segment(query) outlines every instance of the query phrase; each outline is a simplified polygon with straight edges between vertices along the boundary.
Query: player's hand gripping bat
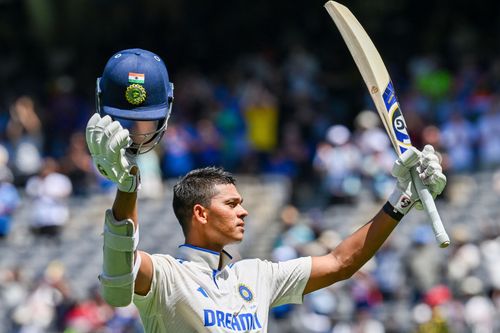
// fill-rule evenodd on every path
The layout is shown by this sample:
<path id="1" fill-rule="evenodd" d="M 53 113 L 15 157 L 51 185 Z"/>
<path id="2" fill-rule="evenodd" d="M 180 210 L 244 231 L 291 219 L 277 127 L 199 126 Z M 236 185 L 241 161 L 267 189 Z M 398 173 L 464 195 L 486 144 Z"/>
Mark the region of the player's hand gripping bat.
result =
<path id="1" fill-rule="evenodd" d="M 374 103 L 395 150 L 399 156 L 412 145 L 395 93 L 395 90 L 381 57 L 373 43 L 361 25 L 348 8 L 334 1 L 329 1 L 324 5 L 340 32 L 365 82 Z M 422 182 L 416 170 L 412 168 L 411 173 L 413 181 L 423 205 L 431 220 L 434 233 L 440 247 L 446 247 L 450 244 L 450 240 L 445 230 L 431 194 Z"/>

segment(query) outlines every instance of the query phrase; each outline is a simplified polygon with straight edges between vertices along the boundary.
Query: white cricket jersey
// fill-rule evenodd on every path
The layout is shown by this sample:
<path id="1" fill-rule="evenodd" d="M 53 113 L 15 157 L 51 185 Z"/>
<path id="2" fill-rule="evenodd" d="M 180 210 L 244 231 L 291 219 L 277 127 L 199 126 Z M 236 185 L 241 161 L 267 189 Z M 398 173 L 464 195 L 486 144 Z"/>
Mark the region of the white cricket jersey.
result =
<path id="1" fill-rule="evenodd" d="M 134 303 L 139 310 L 146 333 L 163 333 L 170 332 L 177 333 L 210 332 L 267 332 L 269 308 L 288 303 L 302 303 L 304 289 L 310 275 L 311 267 L 311 258 L 307 257 L 276 263 L 255 259 L 242 260 L 232 263 L 232 257 L 226 252 L 219 253 L 189 245 L 181 245 L 176 258 L 169 255 L 152 254 L 154 273 L 150 290 L 146 296 L 134 295 Z M 222 260 L 222 269 L 218 270 L 220 260 Z"/>

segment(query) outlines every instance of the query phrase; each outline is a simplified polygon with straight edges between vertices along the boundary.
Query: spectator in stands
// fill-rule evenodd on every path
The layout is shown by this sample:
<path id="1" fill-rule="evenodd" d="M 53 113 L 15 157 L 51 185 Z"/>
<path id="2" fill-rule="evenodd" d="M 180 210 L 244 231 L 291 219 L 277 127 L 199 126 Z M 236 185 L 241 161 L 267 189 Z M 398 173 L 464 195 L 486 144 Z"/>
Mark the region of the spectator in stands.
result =
<path id="1" fill-rule="evenodd" d="M 10 319 L 13 310 L 22 304 L 26 299 L 29 293 L 28 287 L 29 283 L 23 273 L 22 264 L 19 266 L 8 268 L 0 269 L 0 323 L 3 323 L 2 328 L 9 332 L 14 331 L 12 322 Z"/>
<path id="2" fill-rule="evenodd" d="M 7 150 L 0 144 L 0 240 L 6 238 L 10 232 L 13 215 L 16 209 L 20 204 L 20 197 L 16 187 L 13 185 L 14 177 L 7 165 L 8 159 L 8 154 Z"/>
<path id="3" fill-rule="evenodd" d="M 460 290 L 461 282 L 480 268 L 481 260 L 481 254 L 473 232 L 464 226 L 457 226 L 454 232 L 454 237 L 456 241 L 456 244 L 453 252 L 448 259 L 447 270 L 448 283 L 457 290 Z"/>
<path id="4" fill-rule="evenodd" d="M 246 81 L 242 88 L 241 99 L 242 112 L 246 123 L 246 127 L 248 136 L 247 139 L 249 141 L 251 149 L 255 152 L 259 162 L 258 169 L 265 165 L 270 153 L 277 147 L 278 141 L 278 133 L 279 107 L 277 97 L 266 87 L 264 83 L 256 79 Z"/>
<path id="5" fill-rule="evenodd" d="M 10 118 L 7 127 L 7 134 L 14 175 L 20 184 L 24 184 L 27 178 L 37 173 L 41 167 L 42 163 L 42 157 L 43 139 L 41 122 L 35 110 L 35 102 L 31 97 L 25 96 L 21 96 L 14 102 L 10 108 Z"/>
<path id="6" fill-rule="evenodd" d="M 273 253 L 277 255 L 276 259 L 280 259 L 277 261 L 282 261 L 284 256 L 290 255 L 290 249 L 300 250 L 301 247 L 315 240 L 315 236 L 314 232 L 306 221 L 300 218 L 301 216 L 298 209 L 292 205 L 286 205 L 281 212 L 280 217 L 282 224 L 282 229 L 278 238 L 275 244 L 276 248 Z M 288 260 L 293 258 L 288 257 Z"/>
<path id="7" fill-rule="evenodd" d="M 13 321 L 18 326 L 19 332 L 32 332 L 41 333 L 51 331 L 57 328 L 58 314 L 57 309 L 65 304 L 70 296 L 70 292 L 69 287 L 64 275 L 66 269 L 58 262 L 51 262 L 47 267 L 43 275 L 39 279 L 33 289 L 24 301 L 15 308 L 12 314 Z"/>
<path id="8" fill-rule="evenodd" d="M 130 306 L 124 307 L 115 308 L 113 313 L 113 317 L 106 323 L 106 332 L 113 333 L 131 332 L 142 333 L 144 332 L 139 315 L 137 308 L 131 304 Z"/>
<path id="9" fill-rule="evenodd" d="M 39 174 L 28 179 L 26 186 L 26 192 L 31 200 L 30 206 L 31 220 L 31 231 L 36 235 L 58 240 L 63 227 L 69 219 L 70 215 L 69 208 L 66 199 L 72 194 L 72 187 L 71 182 L 67 176 L 59 173 L 59 163 L 54 159 L 50 158 L 46 158 Z"/>
<path id="10" fill-rule="evenodd" d="M 171 123 L 173 124 L 169 124 L 169 129 L 165 134 L 162 140 L 161 166 L 163 174 L 167 178 L 178 177 L 184 174 L 193 168 L 195 164 L 194 158 L 191 151 L 191 148 L 194 143 L 194 138 L 188 130 L 181 124 Z"/>
<path id="11" fill-rule="evenodd" d="M 353 141 L 360 151 L 361 166 L 360 171 L 363 179 L 367 181 L 371 189 L 375 200 L 383 200 L 389 195 L 393 184 L 393 180 L 390 173 L 392 166 L 392 162 L 396 157 L 392 146 L 385 131 L 381 128 L 380 119 L 376 112 L 369 110 L 363 110 L 355 119 L 355 130 L 353 134 Z"/>
<path id="12" fill-rule="evenodd" d="M 246 155 L 249 153 L 249 143 L 247 137 L 245 123 L 240 107 L 240 99 L 236 96 L 235 87 L 232 86 L 237 83 L 229 82 L 225 85 L 215 87 L 214 92 L 216 114 L 214 121 L 220 135 L 221 145 L 221 153 L 222 165 L 229 170 L 236 170 L 240 168 Z M 181 173 L 184 174 L 193 168 Z"/>
<path id="13" fill-rule="evenodd" d="M 219 165 L 221 162 L 221 138 L 219 133 L 215 125 L 211 120 L 205 119 L 200 119 L 196 124 L 196 142 L 194 148 L 197 164 L 205 166 L 208 165 Z"/>
<path id="14" fill-rule="evenodd" d="M 266 172 L 288 176 L 292 180 L 306 177 L 303 173 L 307 173 L 311 153 L 310 152 L 306 142 L 304 142 L 299 123 L 293 121 L 285 123 L 282 127 L 282 132 L 281 139 L 282 145 L 276 149 L 269 159 L 267 164 L 263 171 Z"/>
<path id="15" fill-rule="evenodd" d="M 322 180 L 321 184 L 324 188 L 324 193 L 329 199 L 329 204 L 348 202 L 353 202 L 361 190 L 361 172 L 360 168 L 361 164 L 361 155 L 358 147 L 352 143 L 351 134 L 348 128 L 342 125 L 334 125 L 328 131 L 326 135 L 325 141 L 319 144 L 316 151 L 313 162 L 316 172 L 319 173 Z"/>
<path id="16" fill-rule="evenodd" d="M 433 234 L 430 226 L 426 224 L 427 225 L 420 225 L 415 227 L 411 235 L 411 240 L 412 244 L 407 253 L 404 262 L 406 265 L 408 280 L 412 282 L 411 284 L 414 290 L 411 290 L 413 300 L 417 300 L 423 297 L 425 293 L 440 282 L 441 274 L 441 263 L 435 252 L 433 241 Z"/>
<path id="17" fill-rule="evenodd" d="M 64 321 L 64 328 L 80 333 L 89 333 L 98 332 L 105 327 L 105 324 L 113 318 L 114 312 L 113 310 L 102 298 L 97 287 L 89 289 L 89 297 L 84 300 L 76 302 L 65 314 L 63 319 Z"/>
<path id="18" fill-rule="evenodd" d="M 394 300 L 398 298 L 406 282 L 404 278 L 405 277 L 402 256 L 395 245 L 390 240 L 384 244 L 375 256 L 376 261 L 376 265 L 372 274 L 373 274 L 375 280 L 385 301 Z"/>
<path id="19" fill-rule="evenodd" d="M 442 142 L 447 152 L 448 157 L 451 170 L 457 172 L 463 172 L 472 170 L 476 165 L 476 157 L 474 153 L 474 147 L 478 138 L 477 128 L 466 119 L 460 112 L 457 111 L 453 113 L 448 121 L 442 125 Z"/>
<path id="20" fill-rule="evenodd" d="M 485 169 L 491 169 L 500 166 L 500 95 L 496 95 L 495 103 L 492 104 L 485 115 L 479 119 L 478 123 L 479 137 L 479 154 L 481 167 Z"/>
<path id="21" fill-rule="evenodd" d="M 296 42 L 290 49 L 283 66 L 283 75 L 286 81 L 288 91 L 292 100 L 295 101 L 302 99 L 317 98 L 318 91 L 319 89 L 317 79 L 320 72 L 320 65 L 318 59 L 302 45 Z"/>
<path id="22" fill-rule="evenodd" d="M 473 332 L 494 332 L 499 328 L 495 323 L 495 318 L 498 312 L 495 308 L 490 299 L 485 295 L 479 295 L 473 297 L 465 303 L 465 313 L 466 321 Z"/>
<path id="23" fill-rule="evenodd" d="M 72 184 L 73 191 L 73 195 L 86 195 L 94 179 L 93 174 L 93 165 L 85 143 L 85 138 L 82 132 L 76 132 L 71 135 L 66 153 L 61 160 L 61 173 L 68 176 Z"/>
<path id="24" fill-rule="evenodd" d="M 65 155 L 68 144 L 68 139 L 76 132 L 82 131 L 87 117 L 92 111 L 92 104 L 87 100 L 78 95 L 75 89 L 77 83 L 74 78 L 68 75 L 61 75 L 51 82 L 51 89 L 46 107 L 47 109 L 43 124 L 45 128 L 46 140 L 46 150 L 48 155 L 57 158 L 61 158 Z"/>

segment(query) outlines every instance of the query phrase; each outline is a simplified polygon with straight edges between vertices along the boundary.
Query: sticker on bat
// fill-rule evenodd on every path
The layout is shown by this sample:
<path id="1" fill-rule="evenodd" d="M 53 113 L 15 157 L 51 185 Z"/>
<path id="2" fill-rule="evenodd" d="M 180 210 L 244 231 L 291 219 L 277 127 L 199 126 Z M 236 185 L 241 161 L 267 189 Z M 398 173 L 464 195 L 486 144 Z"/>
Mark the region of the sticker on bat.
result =
<path id="1" fill-rule="evenodd" d="M 393 132 L 396 138 L 400 152 L 401 153 L 407 150 L 407 147 L 411 145 L 411 141 L 408 133 L 405 121 L 401 112 L 399 108 L 399 104 L 396 96 L 394 86 L 390 80 L 383 94 L 383 98 L 387 113 L 388 113 L 391 120 Z"/>
<path id="2" fill-rule="evenodd" d="M 405 146 L 411 146 L 411 141 L 408 133 L 406 124 L 402 114 L 398 105 L 397 105 L 392 115 L 392 120 L 391 118 L 394 134 L 398 143 Z M 400 147 L 401 153 L 402 153 L 407 149 L 403 147 Z"/>
<path id="3" fill-rule="evenodd" d="M 395 94 L 395 90 L 391 81 L 390 80 L 383 94 L 383 98 L 387 112 L 389 112 L 392 106 L 396 103 L 397 103 L 397 99 Z"/>

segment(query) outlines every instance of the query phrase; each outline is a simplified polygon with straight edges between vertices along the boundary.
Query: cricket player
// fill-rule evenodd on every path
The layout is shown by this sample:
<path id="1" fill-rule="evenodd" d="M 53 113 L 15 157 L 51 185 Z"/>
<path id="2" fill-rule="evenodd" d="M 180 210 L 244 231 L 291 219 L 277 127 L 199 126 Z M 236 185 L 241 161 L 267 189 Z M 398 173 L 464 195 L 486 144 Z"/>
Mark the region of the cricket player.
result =
<path id="1" fill-rule="evenodd" d="M 139 236 L 139 222 L 137 210 L 137 192 L 140 188 L 140 171 L 135 162 L 136 155 L 154 148 L 166 129 L 173 101 L 173 88 L 163 61 L 156 54 L 140 49 L 130 49 L 118 52 L 110 58 L 96 87 L 97 113 L 92 116 L 87 125 L 86 139 L 96 167 L 105 176 L 117 184 L 118 189 L 112 208 L 105 213 L 103 240 L 103 265 L 100 280 L 104 299 L 113 306 L 126 306 L 132 302 L 138 307 L 145 330 L 150 333 L 225 332 L 267 332 L 269 308 L 288 303 L 301 303 L 304 295 L 350 277 L 371 258 L 404 216 L 414 206 L 419 207 L 419 199 L 412 184 L 409 169 L 415 166 L 421 178 L 434 196 L 441 193 L 447 182 L 432 146 L 426 146 L 422 152 L 411 148 L 394 162 L 393 174 L 397 179 L 397 185 L 387 202 L 373 218 L 343 241 L 329 254 L 316 257 L 305 257 L 277 263 L 256 259 L 234 261 L 224 246 L 243 241 L 248 213 L 233 176 L 221 168 L 209 167 L 191 171 L 174 186 L 173 209 L 185 235 L 185 243 L 179 246 L 176 254 L 151 254 L 138 250 Z"/>

